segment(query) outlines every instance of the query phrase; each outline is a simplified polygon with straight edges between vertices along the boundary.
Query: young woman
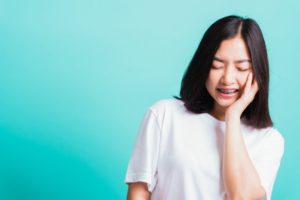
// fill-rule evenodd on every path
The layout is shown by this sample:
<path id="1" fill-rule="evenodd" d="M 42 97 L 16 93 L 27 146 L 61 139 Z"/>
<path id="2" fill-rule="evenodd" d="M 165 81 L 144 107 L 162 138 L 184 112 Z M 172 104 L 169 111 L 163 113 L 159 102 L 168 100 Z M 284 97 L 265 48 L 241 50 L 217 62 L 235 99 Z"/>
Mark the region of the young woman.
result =
<path id="1" fill-rule="evenodd" d="M 176 99 L 167 99 L 158 101 L 148 109 L 141 124 L 128 167 L 125 181 L 129 186 L 127 199 L 132 200 L 251 200 L 271 199 L 271 192 L 284 150 L 284 139 L 277 129 L 273 128 L 268 106 L 269 67 L 266 48 L 262 33 L 258 25 L 253 19 L 236 16 L 228 16 L 217 21 L 209 27 L 204 36 L 183 77 L 180 94 Z"/>

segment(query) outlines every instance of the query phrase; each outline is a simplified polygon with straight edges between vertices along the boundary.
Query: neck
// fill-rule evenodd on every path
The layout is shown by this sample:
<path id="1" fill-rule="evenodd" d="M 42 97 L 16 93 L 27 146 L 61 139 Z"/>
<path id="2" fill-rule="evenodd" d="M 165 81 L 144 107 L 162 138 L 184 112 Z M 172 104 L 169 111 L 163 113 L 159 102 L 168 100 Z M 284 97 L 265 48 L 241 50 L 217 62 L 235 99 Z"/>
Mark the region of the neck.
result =
<path id="1" fill-rule="evenodd" d="M 219 106 L 214 105 L 213 109 L 209 112 L 212 116 L 219 120 L 224 121 L 225 121 L 225 111 L 227 111 L 223 108 L 217 107 Z"/>

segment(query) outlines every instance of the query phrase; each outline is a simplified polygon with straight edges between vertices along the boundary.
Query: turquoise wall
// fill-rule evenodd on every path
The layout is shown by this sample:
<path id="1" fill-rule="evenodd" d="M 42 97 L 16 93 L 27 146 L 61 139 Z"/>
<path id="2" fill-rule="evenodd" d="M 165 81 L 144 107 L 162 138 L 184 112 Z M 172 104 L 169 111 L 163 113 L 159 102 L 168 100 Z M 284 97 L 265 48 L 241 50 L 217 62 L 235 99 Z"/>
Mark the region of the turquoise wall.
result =
<path id="1" fill-rule="evenodd" d="M 298 23 L 300 19 L 299 2 L 287 0 L 283 3 L 269 0 L 241 1 L 236 0 L 226 1 L 205 1 L 187 0 L 183 1 L 101 0 L 29 0 L 25 1 L 11 0 L 1 0 L 0 6 L 0 200 L 46 200 L 125 199 L 127 187 L 124 183 L 125 172 L 139 125 L 145 111 L 154 101 L 178 94 L 182 76 L 204 32 L 212 22 L 226 15 L 233 14 L 252 17 L 258 21 L 264 33 L 269 53 L 271 69 L 270 106 L 275 125 L 285 137 L 286 145 L 284 157 L 273 193 L 273 199 L 278 200 L 286 199 L 293 200 L 300 199 L 298 188 L 298 181 L 300 177 L 299 137 L 298 118 L 300 96 L 297 92 L 300 84 L 299 74 L 300 30 Z"/>

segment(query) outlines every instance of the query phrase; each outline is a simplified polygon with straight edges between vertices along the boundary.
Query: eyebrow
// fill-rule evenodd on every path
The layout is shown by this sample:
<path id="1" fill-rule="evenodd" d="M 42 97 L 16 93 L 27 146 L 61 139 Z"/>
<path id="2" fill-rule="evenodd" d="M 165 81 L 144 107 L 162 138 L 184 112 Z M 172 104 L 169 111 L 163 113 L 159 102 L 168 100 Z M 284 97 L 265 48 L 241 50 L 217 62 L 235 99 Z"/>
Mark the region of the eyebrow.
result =
<path id="1" fill-rule="evenodd" d="M 233 62 L 236 63 L 242 63 L 246 62 L 251 63 L 251 60 L 247 59 L 240 59 L 242 60 L 237 60 Z M 215 57 L 212 59 L 220 62 L 225 63 L 226 61 L 217 57 Z"/>

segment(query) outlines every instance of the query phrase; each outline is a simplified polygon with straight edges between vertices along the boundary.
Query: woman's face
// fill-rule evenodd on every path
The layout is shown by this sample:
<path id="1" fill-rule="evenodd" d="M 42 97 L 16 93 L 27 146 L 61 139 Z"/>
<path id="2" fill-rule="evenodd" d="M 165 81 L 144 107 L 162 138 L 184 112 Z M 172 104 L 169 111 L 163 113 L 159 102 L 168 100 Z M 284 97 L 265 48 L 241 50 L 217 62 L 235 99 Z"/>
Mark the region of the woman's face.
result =
<path id="1" fill-rule="evenodd" d="M 220 111 L 225 112 L 227 108 L 241 96 L 248 75 L 252 70 L 252 66 L 250 57 L 247 48 L 246 44 L 240 36 L 236 36 L 236 37 L 222 41 L 219 48 L 214 56 L 208 78 L 206 81 L 206 87 L 209 93 L 214 100 L 214 110 L 217 109 Z"/>

